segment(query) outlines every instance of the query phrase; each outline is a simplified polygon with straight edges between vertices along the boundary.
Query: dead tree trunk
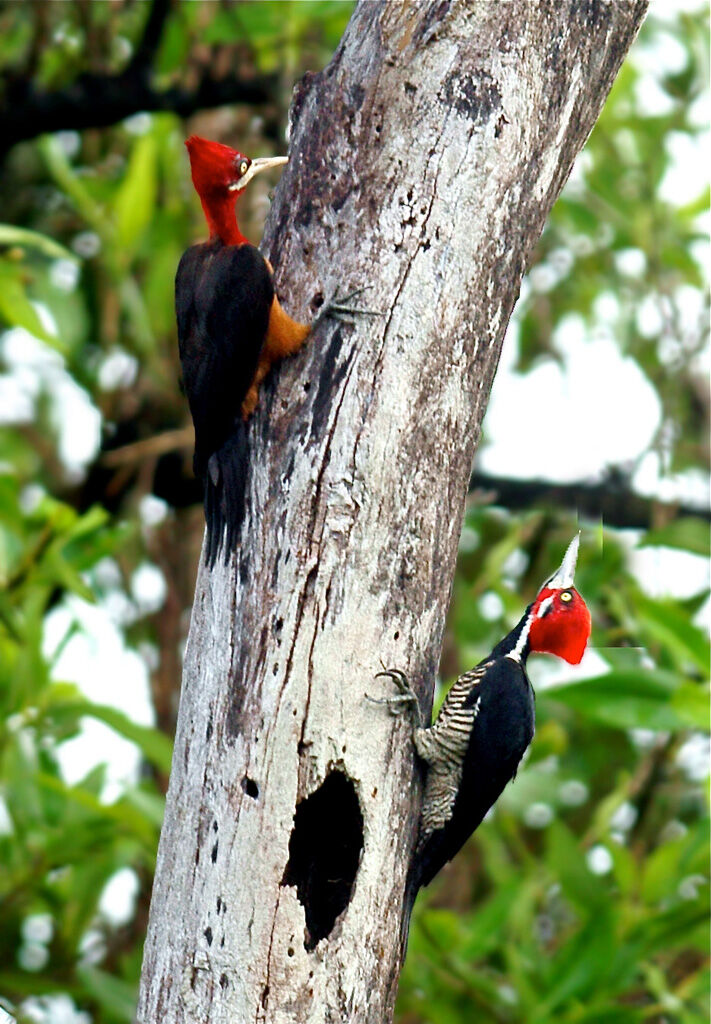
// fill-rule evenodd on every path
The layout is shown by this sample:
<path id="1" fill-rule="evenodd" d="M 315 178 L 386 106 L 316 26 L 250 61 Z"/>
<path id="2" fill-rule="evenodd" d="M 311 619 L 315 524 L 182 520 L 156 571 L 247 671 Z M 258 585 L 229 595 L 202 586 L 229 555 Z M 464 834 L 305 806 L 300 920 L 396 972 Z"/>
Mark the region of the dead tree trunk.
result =
<path id="1" fill-rule="evenodd" d="M 507 322 L 532 248 L 643 18 L 647 1 L 374 2 L 360 2 L 330 66 L 302 83 L 295 98 L 291 156 L 270 216 L 264 247 L 277 268 L 278 290 L 292 314 L 305 318 L 336 291 L 371 286 L 357 301 L 386 314 L 350 325 L 322 322 L 304 351 L 275 374 L 252 424 L 252 470 L 248 512 L 240 551 L 227 568 L 199 572 L 185 666 L 175 751 L 146 945 L 138 1019 L 144 1024 L 382 1022 L 390 1020 L 397 985 L 403 888 L 418 815 L 417 775 L 405 725 L 364 700 L 382 661 L 408 670 L 428 707 L 440 648 L 472 458 Z M 512 410 L 511 430 L 531 429 Z"/>

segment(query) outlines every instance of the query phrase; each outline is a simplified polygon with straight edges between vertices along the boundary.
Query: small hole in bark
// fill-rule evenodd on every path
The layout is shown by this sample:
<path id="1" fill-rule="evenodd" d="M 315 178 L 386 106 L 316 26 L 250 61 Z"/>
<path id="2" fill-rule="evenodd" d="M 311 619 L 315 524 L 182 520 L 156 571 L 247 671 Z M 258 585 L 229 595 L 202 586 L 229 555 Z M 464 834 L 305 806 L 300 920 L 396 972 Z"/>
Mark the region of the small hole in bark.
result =
<path id="1" fill-rule="evenodd" d="M 296 886 L 298 898 L 304 908 L 306 925 L 304 947 L 311 952 L 321 940 L 330 934 L 338 917 L 348 906 L 363 847 L 363 819 L 353 781 L 340 771 L 331 771 L 318 789 L 297 805 L 289 846 L 289 859 L 281 885 Z"/>
<path id="2" fill-rule="evenodd" d="M 218 831 L 219 825 L 218 827 L 218 822 L 215 820 L 214 819 L 212 828 L 215 833 Z"/>
<path id="3" fill-rule="evenodd" d="M 294 957 L 295 951 L 293 947 L 289 947 L 287 951 L 287 955 L 290 957 Z"/>
<path id="4" fill-rule="evenodd" d="M 213 937 L 212 929 L 208 926 L 204 931 L 204 935 L 209 947 L 212 943 Z"/>
<path id="5" fill-rule="evenodd" d="M 266 1010 L 268 1002 L 268 998 L 270 989 L 268 985 L 266 985 L 263 990 L 261 999 L 261 1003 L 262 1007 Z"/>
<path id="6" fill-rule="evenodd" d="M 303 387 L 304 392 L 308 393 L 309 392 L 311 387 L 311 383 L 309 381 L 305 381 L 307 382 L 304 382 Z"/>
<path id="7" fill-rule="evenodd" d="M 224 990 L 228 985 L 228 979 L 227 975 L 223 973 L 220 977 L 219 981 L 220 987 Z"/>
<path id="8" fill-rule="evenodd" d="M 279 667 L 278 663 L 274 663 L 272 671 L 273 671 L 273 675 L 277 675 Z"/>
<path id="9" fill-rule="evenodd" d="M 211 852 L 211 859 L 213 864 L 216 863 L 218 851 L 218 842 L 216 841 Z"/>
<path id="10" fill-rule="evenodd" d="M 394 636 L 394 640 L 396 640 L 396 642 L 399 638 L 399 631 L 395 631 Z"/>
<path id="11" fill-rule="evenodd" d="M 322 307 L 324 302 L 324 297 L 322 293 L 318 292 L 312 299 L 310 304 L 312 310 L 316 310 Z"/>
<path id="12" fill-rule="evenodd" d="M 213 731 L 213 727 L 212 720 L 211 718 L 208 722 L 206 730 L 206 739 L 208 742 L 211 738 Z"/>
<path id="13" fill-rule="evenodd" d="M 244 776 L 241 783 L 242 788 L 244 793 L 255 800 L 259 798 L 259 788 L 257 783 L 247 776 Z"/>

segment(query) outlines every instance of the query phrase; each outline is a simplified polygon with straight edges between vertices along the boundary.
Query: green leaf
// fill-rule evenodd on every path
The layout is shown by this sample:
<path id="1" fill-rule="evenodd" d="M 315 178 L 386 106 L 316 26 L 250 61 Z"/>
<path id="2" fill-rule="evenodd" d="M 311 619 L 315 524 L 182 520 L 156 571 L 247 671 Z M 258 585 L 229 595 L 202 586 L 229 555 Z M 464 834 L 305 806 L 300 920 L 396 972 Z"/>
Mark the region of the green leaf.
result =
<path id="1" fill-rule="evenodd" d="M 510 915 L 513 906 L 520 895 L 520 886 L 517 879 L 514 883 L 503 886 L 485 903 L 477 907 L 476 911 L 467 922 L 467 926 L 462 953 L 469 958 L 479 957 L 497 945 L 501 931 Z"/>
<path id="2" fill-rule="evenodd" d="M 638 545 L 640 547 L 663 546 L 688 551 L 708 558 L 711 554 L 711 530 L 708 523 L 703 519 L 692 517 L 681 517 L 662 527 L 648 531 Z"/>
<path id="3" fill-rule="evenodd" d="M 20 265 L 0 258 L 0 316 L 11 326 L 22 327 L 35 337 L 43 341 L 60 352 L 64 352 L 65 348 L 60 339 L 48 332 L 43 325 L 36 310 L 28 297 L 24 282 L 24 271 Z"/>
<path id="4" fill-rule="evenodd" d="M 671 704 L 680 719 L 686 722 L 689 727 L 696 728 L 704 731 L 708 729 L 709 723 L 710 690 L 708 685 L 700 684 L 682 683 L 672 696 Z"/>
<path id="5" fill-rule="evenodd" d="M 151 133 L 138 140 L 134 146 L 129 162 L 127 172 L 114 201 L 117 241 L 118 245 L 130 255 L 134 251 L 154 213 L 157 193 L 157 147 L 155 138 Z"/>
<path id="6" fill-rule="evenodd" d="M 640 669 L 636 671 L 615 670 L 605 675 L 550 688 L 540 695 L 542 700 L 560 702 L 597 722 L 620 729 L 645 728 L 655 730 L 676 731 L 688 728 L 690 714 L 696 714 L 697 703 L 684 693 L 679 707 L 675 706 L 674 696 L 681 686 L 680 680 L 673 674 L 660 671 Z"/>
<path id="7" fill-rule="evenodd" d="M 71 690 L 66 689 L 67 684 L 55 684 L 51 689 L 46 708 L 55 718 L 59 717 L 76 719 L 82 716 L 90 717 L 103 722 L 125 738 L 136 744 L 146 759 L 167 775 L 170 770 L 172 755 L 172 743 L 164 734 L 155 729 L 132 722 L 125 714 L 115 708 L 80 699 L 72 699 Z"/>
<path id="8" fill-rule="evenodd" d="M 94 966 L 80 963 L 77 967 L 77 975 L 84 985 L 88 993 L 97 1001 L 110 1021 L 130 1023 L 134 1019 L 135 1008 L 138 992 L 138 987 Z"/>
<path id="9" fill-rule="evenodd" d="M 14 246 L 34 249 L 51 259 L 64 259 L 79 262 L 76 255 L 53 239 L 38 232 L 8 224 L 0 224 L 0 246 Z"/>
<path id="10" fill-rule="evenodd" d="M 685 876 L 705 872 L 708 864 L 708 838 L 705 828 L 693 830 L 681 838 L 666 842 L 648 855 L 643 866 L 641 894 L 646 903 L 668 902 L 675 889 Z"/>
<path id="11" fill-rule="evenodd" d="M 135 743 L 139 748 L 144 756 L 162 772 L 169 773 L 172 759 L 172 744 L 168 737 L 156 729 L 134 723 L 123 713 L 113 708 L 107 706 L 88 703 L 85 713 L 89 716 L 102 721 L 127 739 Z"/>
<path id="12" fill-rule="evenodd" d="M 694 625 L 685 609 L 675 601 L 649 598 L 640 593 L 636 596 L 635 609 L 639 619 L 640 631 L 646 632 L 673 655 L 681 668 L 685 669 L 691 664 L 695 666 L 703 677 L 707 677 L 711 653 L 706 632 Z"/>
<path id="13" fill-rule="evenodd" d="M 566 896 L 579 907 L 592 909 L 597 906 L 604 904 L 606 900 L 605 887 L 599 878 L 593 875 L 587 866 L 583 851 L 578 840 L 569 828 L 559 820 L 555 820 L 549 825 L 546 834 L 548 864 L 553 868 Z"/>
<path id="14" fill-rule="evenodd" d="M 158 832 L 162 826 L 165 810 L 165 801 L 163 797 L 143 789 L 129 789 L 123 799 L 126 804 L 138 811 L 145 819 L 153 824 Z"/>

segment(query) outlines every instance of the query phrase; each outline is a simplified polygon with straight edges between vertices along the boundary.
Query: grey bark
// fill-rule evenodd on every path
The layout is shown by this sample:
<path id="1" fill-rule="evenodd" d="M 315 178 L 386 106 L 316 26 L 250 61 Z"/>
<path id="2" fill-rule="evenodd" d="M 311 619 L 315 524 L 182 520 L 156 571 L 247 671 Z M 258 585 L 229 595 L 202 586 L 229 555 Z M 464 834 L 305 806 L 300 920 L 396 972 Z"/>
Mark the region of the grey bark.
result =
<path id="1" fill-rule="evenodd" d="M 252 427 L 253 465 L 244 542 L 229 566 L 199 571 L 185 666 L 176 743 L 146 944 L 138 1018 L 142 1022 L 270 1022 L 385 1022 L 391 1019 L 399 971 L 403 888 L 418 815 L 419 785 L 407 726 L 364 698 L 383 691 L 373 676 L 382 662 L 404 668 L 430 706 L 473 454 L 507 322 L 532 248 L 644 16 L 646 2 L 371 2 L 360 2 L 330 66 L 302 83 L 295 96 L 290 162 L 277 191 L 263 245 L 276 267 L 278 291 L 291 314 L 307 320 L 323 296 L 369 284 L 359 301 L 386 314 L 347 325 L 322 321 L 302 353 L 281 367 L 264 393 Z M 322 869 L 313 860 L 335 832 L 360 859 L 325 870 L 344 878 L 345 908 L 333 923 L 295 883 L 308 864 L 317 879 Z M 295 825 L 296 804 L 319 791 L 314 800 Z M 518 422 L 513 408 L 511 431 L 539 428 Z"/>

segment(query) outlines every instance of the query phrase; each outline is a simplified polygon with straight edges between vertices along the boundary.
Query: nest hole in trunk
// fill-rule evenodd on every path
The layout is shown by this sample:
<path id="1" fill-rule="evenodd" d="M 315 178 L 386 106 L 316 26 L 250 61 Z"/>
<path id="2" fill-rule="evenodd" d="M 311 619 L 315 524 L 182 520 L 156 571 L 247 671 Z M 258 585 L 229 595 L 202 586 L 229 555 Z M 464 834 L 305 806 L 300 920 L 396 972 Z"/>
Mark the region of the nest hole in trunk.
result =
<path id="1" fill-rule="evenodd" d="M 355 787 L 352 780 L 340 770 L 331 770 L 319 788 L 297 804 L 289 846 L 289 858 L 281 884 L 296 887 L 297 897 L 304 908 L 306 925 L 304 947 L 311 952 L 321 940 L 330 934 L 338 917 L 348 906 L 363 847 L 363 819 Z"/>

